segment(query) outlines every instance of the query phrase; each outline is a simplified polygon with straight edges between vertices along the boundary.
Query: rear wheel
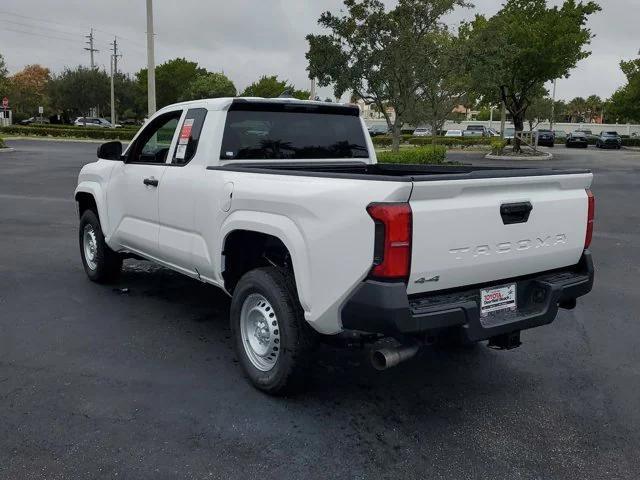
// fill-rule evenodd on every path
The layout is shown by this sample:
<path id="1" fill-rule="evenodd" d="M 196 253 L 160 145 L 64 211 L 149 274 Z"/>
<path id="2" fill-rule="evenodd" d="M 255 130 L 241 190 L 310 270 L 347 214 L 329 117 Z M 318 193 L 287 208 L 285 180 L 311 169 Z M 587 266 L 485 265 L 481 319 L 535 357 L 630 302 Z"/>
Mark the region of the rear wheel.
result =
<path id="1" fill-rule="evenodd" d="M 82 215 L 80 220 L 79 235 L 79 240 L 82 262 L 86 273 L 90 280 L 100 283 L 108 283 L 116 280 L 121 271 L 122 263 L 122 257 L 118 254 L 109 248 L 105 241 L 97 214 L 91 210 L 86 210 Z"/>
<path id="2" fill-rule="evenodd" d="M 277 267 L 265 267 L 253 270 L 244 275 L 237 284 L 232 299 L 230 317 L 236 352 L 240 363 L 252 384 L 257 388 L 269 394 L 278 395 L 292 393 L 300 389 L 304 383 L 315 344 L 315 335 L 306 322 L 297 295 L 294 282 L 290 275 Z"/>

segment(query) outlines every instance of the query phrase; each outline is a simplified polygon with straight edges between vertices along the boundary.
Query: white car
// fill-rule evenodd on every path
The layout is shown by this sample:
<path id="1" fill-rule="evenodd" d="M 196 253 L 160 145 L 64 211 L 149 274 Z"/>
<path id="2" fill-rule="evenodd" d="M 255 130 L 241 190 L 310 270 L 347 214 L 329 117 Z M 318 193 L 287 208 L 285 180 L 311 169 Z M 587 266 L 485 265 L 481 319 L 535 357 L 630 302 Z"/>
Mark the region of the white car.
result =
<path id="1" fill-rule="evenodd" d="M 462 130 L 459 130 L 453 129 L 451 130 L 447 130 L 444 136 L 447 137 L 461 137 L 464 135 L 463 134 Z"/>
<path id="2" fill-rule="evenodd" d="M 585 170 L 378 164 L 374 147 L 357 107 L 286 99 L 222 98 L 187 102 L 165 107 L 151 117 L 124 151 L 120 141 L 100 145 L 97 160 L 82 167 L 75 192 L 79 217 L 79 249 L 84 269 L 90 280 L 103 283 L 116 281 L 126 258 L 145 259 L 225 291 L 231 298 L 230 312 L 233 340 L 241 366 L 254 386 L 272 394 L 292 391 L 304 381 L 317 342 L 325 338 L 373 341 L 393 336 L 400 345 L 373 351 L 372 360 L 375 368 L 385 369 L 413 356 L 421 345 L 444 337 L 466 343 L 488 340 L 491 347 L 506 349 L 519 346 L 519 331 L 551 323 L 559 308 L 574 308 L 578 297 L 590 291 L 594 279 L 590 250 L 593 220 L 592 174 Z M 130 299 L 144 303 L 143 296 Z"/>
<path id="3" fill-rule="evenodd" d="M 78 117 L 74 122 L 74 126 L 82 126 L 100 128 L 110 128 L 115 127 L 112 123 L 105 119 L 100 117 Z M 115 128 L 121 127 L 122 126 L 116 123 Z"/>
<path id="4" fill-rule="evenodd" d="M 425 136 L 431 136 L 431 129 L 429 128 L 423 127 L 419 127 L 414 130 L 413 135 L 418 137 Z"/>

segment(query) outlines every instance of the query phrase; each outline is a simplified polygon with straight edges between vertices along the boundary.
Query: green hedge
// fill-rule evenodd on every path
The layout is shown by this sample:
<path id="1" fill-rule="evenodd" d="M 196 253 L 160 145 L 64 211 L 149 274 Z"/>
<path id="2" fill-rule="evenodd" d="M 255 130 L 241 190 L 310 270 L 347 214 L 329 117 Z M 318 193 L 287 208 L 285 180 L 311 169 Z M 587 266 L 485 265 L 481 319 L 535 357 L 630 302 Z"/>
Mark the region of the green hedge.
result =
<path id="1" fill-rule="evenodd" d="M 85 126 L 79 126 L 67 124 L 32 124 L 25 126 L 14 124 L 13 127 L 32 128 L 61 129 L 70 129 L 77 130 L 81 129 L 86 130 L 86 129 L 93 130 L 104 130 L 104 127 L 96 127 L 91 125 Z M 118 130 L 124 130 L 137 132 L 140 127 L 136 126 L 124 126 L 122 127 L 118 127 Z"/>
<path id="2" fill-rule="evenodd" d="M 623 146 L 634 147 L 640 147 L 640 137 L 636 137 L 632 138 L 623 138 L 622 140 L 622 144 Z"/>
<path id="3" fill-rule="evenodd" d="M 28 126 L 11 126 L 1 128 L 0 132 L 6 136 L 16 135 L 19 136 L 34 136 L 64 138 L 82 138 L 93 139 L 116 140 L 131 140 L 135 134 L 137 130 L 121 129 L 83 128 L 85 127 L 57 128 L 53 128 L 40 126 L 36 127 Z"/>
<path id="4" fill-rule="evenodd" d="M 488 145 L 496 138 L 494 137 L 446 137 L 438 136 L 434 138 L 437 145 L 452 146 Z M 401 142 L 401 143 L 420 146 L 431 145 L 433 141 L 433 136 L 425 137 L 403 136 Z M 385 136 L 377 136 L 372 138 L 373 144 L 378 147 L 390 147 L 393 140 L 391 136 Z"/>
<path id="5" fill-rule="evenodd" d="M 446 158 L 446 148 L 441 146 L 434 147 L 424 147 L 402 150 L 395 152 L 386 151 L 377 153 L 377 159 L 379 163 L 391 163 L 414 164 L 441 164 L 445 162 Z"/>
<path id="6" fill-rule="evenodd" d="M 2 138 L 1 136 L 0 139 L 0 148 L 5 148 L 5 144 L 3 139 Z"/>

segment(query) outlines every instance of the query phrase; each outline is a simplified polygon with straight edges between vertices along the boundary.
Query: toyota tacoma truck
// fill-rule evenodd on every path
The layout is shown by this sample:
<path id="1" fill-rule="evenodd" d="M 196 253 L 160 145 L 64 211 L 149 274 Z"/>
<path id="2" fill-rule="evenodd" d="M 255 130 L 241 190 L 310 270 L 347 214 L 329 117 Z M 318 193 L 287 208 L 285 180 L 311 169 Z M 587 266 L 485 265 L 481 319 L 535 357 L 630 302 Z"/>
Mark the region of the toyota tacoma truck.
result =
<path id="1" fill-rule="evenodd" d="M 413 356 L 422 345 L 436 343 L 470 345 L 487 339 L 489 346 L 504 350 L 520 345 L 520 331 L 552 323 L 559 308 L 574 309 L 577 298 L 591 291 L 594 273 L 589 247 L 593 230 L 594 199 L 589 189 L 593 178 L 588 170 L 385 164 L 377 163 L 373 145 L 356 106 L 282 99 L 228 98 L 195 101 L 167 106 L 152 116 L 123 151 L 121 142 L 109 142 L 98 147 L 98 160 L 82 167 L 75 193 L 79 215 L 79 249 L 86 274 L 93 282 L 114 282 L 126 258 L 145 259 L 222 289 L 231 297 L 230 322 L 238 359 L 251 383 L 272 395 L 292 391 L 304 381 L 316 344 L 322 340 L 371 343 L 387 337 L 391 346 L 372 351 L 373 366 L 382 370 Z"/>

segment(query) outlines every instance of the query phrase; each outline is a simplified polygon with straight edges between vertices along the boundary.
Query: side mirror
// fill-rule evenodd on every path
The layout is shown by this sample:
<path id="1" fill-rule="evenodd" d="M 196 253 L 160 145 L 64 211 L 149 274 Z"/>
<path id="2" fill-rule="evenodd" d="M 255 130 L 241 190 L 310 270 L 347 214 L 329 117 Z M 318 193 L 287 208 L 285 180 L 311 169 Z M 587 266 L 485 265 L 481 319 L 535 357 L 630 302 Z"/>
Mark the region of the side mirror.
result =
<path id="1" fill-rule="evenodd" d="M 115 160 L 119 161 L 122 160 L 122 156 L 123 146 L 120 141 L 112 141 L 100 145 L 97 150 L 97 156 L 99 159 L 110 160 Z"/>

